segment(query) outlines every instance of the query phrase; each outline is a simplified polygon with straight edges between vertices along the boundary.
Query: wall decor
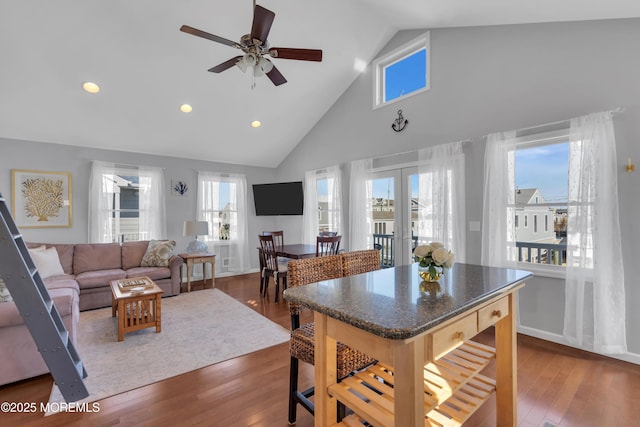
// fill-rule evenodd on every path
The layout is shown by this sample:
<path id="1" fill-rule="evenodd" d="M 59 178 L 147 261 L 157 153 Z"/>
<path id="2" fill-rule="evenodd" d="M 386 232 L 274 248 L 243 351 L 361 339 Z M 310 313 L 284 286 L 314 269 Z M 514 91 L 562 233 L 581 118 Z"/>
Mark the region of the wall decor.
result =
<path id="1" fill-rule="evenodd" d="M 72 226 L 72 177 L 70 172 L 53 172 L 30 170 L 20 170 L 12 169 L 12 213 L 17 226 L 21 228 L 66 227 Z"/>
<path id="2" fill-rule="evenodd" d="M 404 118 L 402 114 L 402 110 L 398 110 L 398 118 L 395 119 L 391 126 L 394 131 L 397 132 L 401 132 L 405 128 L 408 123 L 408 120 Z"/>
<path id="3" fill-rule="evenodd" d="M 185 196 L 189 189 L 187 184 L 185 181 L 173 180 L 171 182 L 171 191 L 172 195 L 181 196 Z"/>

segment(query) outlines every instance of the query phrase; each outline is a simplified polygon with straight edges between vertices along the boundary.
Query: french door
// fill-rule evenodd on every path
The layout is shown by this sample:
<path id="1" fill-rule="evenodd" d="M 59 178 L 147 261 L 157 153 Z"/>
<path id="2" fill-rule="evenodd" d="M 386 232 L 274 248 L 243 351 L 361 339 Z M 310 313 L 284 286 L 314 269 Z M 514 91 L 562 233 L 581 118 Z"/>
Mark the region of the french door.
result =
<path id="1" fill-rule="evenodd" d="M 406 167 L 373 172 L 370 179 L 373 191 L 373 237 L 374 247 L 380 249 L 382 254 L 382 264 L 385 268 L 397 265 L 404 265 L 412 262 L 412 251 L 415 246 L 414 239 L 417 233 L 418 167 Z"/>

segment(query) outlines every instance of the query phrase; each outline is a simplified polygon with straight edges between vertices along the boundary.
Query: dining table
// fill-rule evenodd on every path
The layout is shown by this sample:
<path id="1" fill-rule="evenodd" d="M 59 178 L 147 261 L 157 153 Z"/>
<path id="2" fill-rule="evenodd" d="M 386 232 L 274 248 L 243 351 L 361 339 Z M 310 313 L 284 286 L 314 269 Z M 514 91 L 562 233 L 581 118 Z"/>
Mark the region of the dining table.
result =
<path id="1" fill-rule="evenodd" d="M 429 425 L 455 426 L 463 424 L 474 412 L 495 394 L 497 426 L 517 426 L 516 293 L 533 274 L 522 270 L 457 263 L 436 282 L 427 282 L 420 279 L 417 263 L 290 288 L 284 291 L 285 299 L 308 307 L 314 311 L 315 333 L 315 426 L 345 426 L 363 422 L 378 426 L 413 427 Z M 336 378 L 336 347 L 338 341 L 367 354 L 379 362 L 343 380 Z M 495 336 L 495 348 L 472 340 L 474 336 L 492 326 Z M 354 412 L 342 421 L 335 419 L 338 400 Z M 481 371 L 495 360 L 495 378 L 487 377 Z"/>
<path id="2" fill-rule="evenodd" d="M 286 244 L 277 252 L 277 256 L 286 258 L 297 259 L 308 258 L 316 256 L 316 245 L 306 244 Z"/>

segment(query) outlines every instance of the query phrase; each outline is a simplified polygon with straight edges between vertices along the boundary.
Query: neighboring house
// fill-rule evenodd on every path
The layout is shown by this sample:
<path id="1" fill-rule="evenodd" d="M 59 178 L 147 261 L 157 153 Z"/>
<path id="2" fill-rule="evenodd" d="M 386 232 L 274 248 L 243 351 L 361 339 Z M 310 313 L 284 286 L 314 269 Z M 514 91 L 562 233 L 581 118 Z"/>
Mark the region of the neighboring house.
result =
<path id="1" fill-rule="evenodd" d="M 555 219 L 555 209 L 544 205 L 546 202 L 540 190 L 536 188 L 530 189 L 517 189 L 515 196 L 516 209 L 515 220 L 517 241 L 526 242 L 551 243 L 557 243 L 554 227 Z"/>

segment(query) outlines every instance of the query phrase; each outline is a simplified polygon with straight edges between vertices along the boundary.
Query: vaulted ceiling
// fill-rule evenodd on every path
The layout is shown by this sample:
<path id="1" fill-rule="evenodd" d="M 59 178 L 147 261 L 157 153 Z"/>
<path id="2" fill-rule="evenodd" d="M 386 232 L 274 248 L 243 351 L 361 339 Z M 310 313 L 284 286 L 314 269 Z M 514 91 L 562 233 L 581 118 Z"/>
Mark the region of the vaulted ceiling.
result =
<path id="1" fill-rule="evenodd" d="M 625 0 L 483 0 L 405 0 L 397 3 L 386 0 L 263 0 L 258 3 L 276 14 L 269 38 L 272 46 L 323 49 L 322 63 L 281 59 L 272 60 L 289 82 L 277 87 L 264 77 L 256 79 L 256 86 L 251 90 L 251 79 L 235 67 L 216 75 L 206 70 L 241 53 L 236 49 L 178 31 L 183 23 L 236 42 L 251 29 L 253 2 L 249 0 L 55 0 L 2 0 L 0 7 L 0 137 L 181 157 L 275 168 L 334 103 L 359 74 L 353 67 L 357 59 L 369 63 L 398 30 L 409 29 L 619 18 L 640 16 L 640 2 Z M 102 91 L 91 96 L 80 88 L 84 81 L 98 82 Z M 182 113 L 178 107 L 185 102 L 193 106 L 192 113 Z M 251 120 L 261 120 L 261 128 L 250 128 Z"/>

